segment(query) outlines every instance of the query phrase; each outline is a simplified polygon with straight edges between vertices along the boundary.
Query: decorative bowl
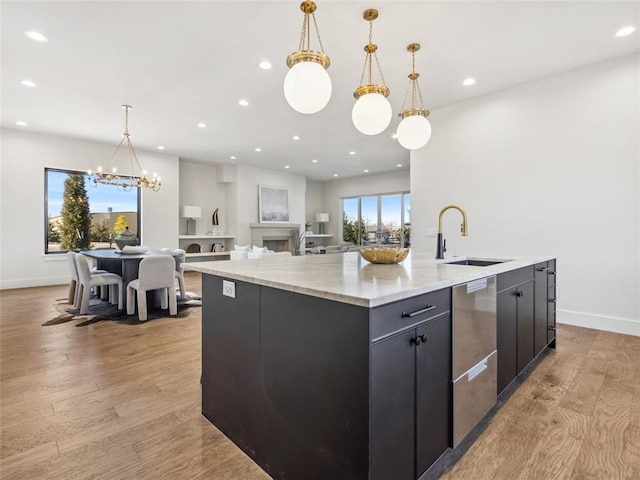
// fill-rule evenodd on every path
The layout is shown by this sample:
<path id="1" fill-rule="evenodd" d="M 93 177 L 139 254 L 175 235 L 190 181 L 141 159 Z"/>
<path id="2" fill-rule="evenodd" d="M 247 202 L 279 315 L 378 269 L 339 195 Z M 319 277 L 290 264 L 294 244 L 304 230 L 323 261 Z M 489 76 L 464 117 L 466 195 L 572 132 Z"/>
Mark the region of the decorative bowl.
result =
<path id="1" fill-rule="evenodd" d="M 367 247 L 359 250 L 361 257 L 368 261 L 375 264 L 396 264 L 402 262 L 407 256 L 409 252 L 409 248 L 393 247 Z"/>

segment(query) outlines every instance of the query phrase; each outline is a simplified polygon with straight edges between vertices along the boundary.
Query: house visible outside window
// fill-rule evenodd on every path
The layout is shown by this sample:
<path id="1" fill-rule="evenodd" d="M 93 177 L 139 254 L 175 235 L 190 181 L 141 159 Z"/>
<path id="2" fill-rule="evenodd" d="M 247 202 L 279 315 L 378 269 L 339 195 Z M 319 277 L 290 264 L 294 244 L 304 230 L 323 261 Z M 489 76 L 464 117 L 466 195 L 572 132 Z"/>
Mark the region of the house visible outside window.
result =
<path id="1" fill-rule="evenodd" d="M 410 225 L 411 195 L 407 192 L 390 194 L 380 194 L 347 198 L 342 199 L 343 214 L 342 237 L 343 242 L 358 245 L 369 245 L 410 246 Z"/>
<path id="2" fill-rule="evenodd" d="M 78 250 L 90 248 L 112 248 L 114 239 L 127 227 L 140 239 L 141 233 L 140 228 L 141 196 L 138 188 L 126 192 L 114 186 L 104 185 L 94 186 L 86 172 L 45 168 L 45 239 L 44 248 L 45 254 L 56 254 L 65 253 L 70 250 Z"/>

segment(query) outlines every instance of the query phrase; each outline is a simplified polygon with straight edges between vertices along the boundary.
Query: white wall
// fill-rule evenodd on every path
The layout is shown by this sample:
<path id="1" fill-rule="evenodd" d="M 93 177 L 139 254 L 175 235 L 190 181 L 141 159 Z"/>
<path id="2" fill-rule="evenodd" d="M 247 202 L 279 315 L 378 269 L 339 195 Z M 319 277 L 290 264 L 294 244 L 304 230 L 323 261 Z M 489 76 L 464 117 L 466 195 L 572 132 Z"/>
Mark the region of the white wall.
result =
<path id="1" fill-rule="evenodd" d="M 306 211 L 305 222 L 311 222 L 311 230 L 315 233 L 319 233 L 319 225 L 316 221 L 316 214 L 324 212 L 323 182 L 314 181 L 307 179 L 306 185 L 305 208 Z"/>
<path id="2" fill-rule="evenodd" d="M 271 170 L 257 168 L 241 165 L 237 165 L 236 170 L 235 186 L 231 186 L 229 193 L 235 197 L 228 200 L 227 207 L 236 211 L 235 224 L 229 227 L 235 232 L 235 244 L 250 245 L 251 239 L 250 223 L 259 223 L 258 207 L 259 209 L 258 190 L 259 185 L 263 185 L 288 188 L 289 211 L 290 223 L 298 223 L 304 229 L 305 217 L 305 202 L 306 178 L 298 174 L 284 173 Z"/>
<path id="3" fill-rule="evenodd" d="M 85 171 L 107 161 L 112 154 L 115 146 L 31 133 L 10 129 L 2 129 L 0 195 L 1 203 L 0 266 L 0 289 L 65 283 L 69 281 L 68 268 L 65 258 L 44 255 L 44 203 L 44 168 L 49 167 Z M 142 198 L 142 242 L 151 247 L 177 245 L 178 223 L 178 157 L 136 150 L 139 161 L 148 171 L 157 171 L 163 179 L 163 185 L 159 192 L 144 191 Z"/>
<path id="4" fill-rule="evenodd" d="M 213 212 L 218 208 L 219 226 L 220 233 L 226 233 L 228 210 L 226 206 L 226 194 L 227 184 L 218 183 L 217 167 L 213 165 L 206 165 L 180 160 L 179 203 L 180 207 L 187 205 L 201 206 L 202 212 L 202 217 L 196 220 L 196 235 L 205 235 L 213 230 L 212 219 Z M 186 235 L 186 219 L 180 218 L 179 232 Z"/>
<path id="5" fill-rule="evenodd" d="M 445 214 L 444 231 L 449 251 L 526 254 L 535 253 L 556 255 L 558 259 L 558 321 L 608 330 L 640 335 L 640 301 L 639 90 L 640 82 L 638 56 L 633 55 L 503 91 L 432 112 L 433 135 L 429 144 L 411 155 L 412 247 L 435 253 L 435 238 L 427 238 L 427 228 L 436 228 L 439 209 L 450 203 L 459 204 L 467 210 L 470 237 L 459 236 L 460 214 L 452 210 Z"/>
<path id="6" fill-rule="evenodd" d="M 326 232 L 335 235 L 336 245 L 342 241 L 337 237 L 340 233 L 340 229 L 342 220 L 342 198 L 374 194 L 395 193 L 410 191 L 410 173 L 408 169 L 404 169 L 395 172 L 364 176 L 337 180 L 324 183 L 323 194 L 324 211 L 330 213 L 330 223 L 327 225 Z"/>

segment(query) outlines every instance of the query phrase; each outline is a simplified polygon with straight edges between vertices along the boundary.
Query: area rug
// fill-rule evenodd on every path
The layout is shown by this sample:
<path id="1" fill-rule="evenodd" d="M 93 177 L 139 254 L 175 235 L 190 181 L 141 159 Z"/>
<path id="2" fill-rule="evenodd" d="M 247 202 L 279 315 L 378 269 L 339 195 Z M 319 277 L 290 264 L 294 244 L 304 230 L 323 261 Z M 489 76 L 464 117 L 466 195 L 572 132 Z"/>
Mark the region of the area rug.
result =
<path id="1" fill-rule="evenodd" d="M 66 298 L 56 300 L 55 307 L 59 314 L 55 317 L 43 323 L 42 326 L 48 326 L 75 321 L 79 322 L 74 326 L 79 327 L 90 325 L 102 321 L 112 321 L 123 324 L 130 325 L 140 325 L 159 318 L 186 318 L 189 314 L 189 309 L 193 307 L 200 307 L 202 304 L 201 297 L 187 291 L 185 300 L 178 298 L 178 312 L 176 316 L 171 316 L 168 309 L 163 310 L 158 307 L 154 308 L 148 308 L 147 321 L 140 321 L 137 312 L 133 315 L 127 315 L 125 310 L 119 310 L 116 305 L 112 305 L 107 301 L 96 298 L 90 299 L 89 314 L 84 315 L 80 315 L 79 310 L 68 304 Z"/>

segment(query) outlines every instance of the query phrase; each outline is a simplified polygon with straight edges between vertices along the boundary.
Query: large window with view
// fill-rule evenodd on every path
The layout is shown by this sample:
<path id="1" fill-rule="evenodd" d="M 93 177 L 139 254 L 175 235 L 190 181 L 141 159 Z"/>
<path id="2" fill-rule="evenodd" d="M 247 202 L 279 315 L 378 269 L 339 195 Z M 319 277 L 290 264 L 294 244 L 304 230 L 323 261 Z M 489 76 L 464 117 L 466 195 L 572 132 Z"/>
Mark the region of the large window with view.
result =
<path id="1" fill-rule="evenodd" d="M 102 185 L 94 186 L 85 172 L 45 168 L 45 242 L 44 249 L 46 254 L 58 254 L 73 250 L 79 250 L 91 248 L 112 248 L 116 237 L 120 235 L 127 227 L 140 238 L 140 210 L 141 196 L 138 187 L 125 192 L 116 186 Z"/>
<path id="2" fill-rule="evenodd" d="M 402 193 L 369 195 L 342 199 L 343 216 L 342 235 L 343 242 L 364 246 L 369 245 L 410 246 L 410 225 L 411 197 L 409 192 Z"/>

